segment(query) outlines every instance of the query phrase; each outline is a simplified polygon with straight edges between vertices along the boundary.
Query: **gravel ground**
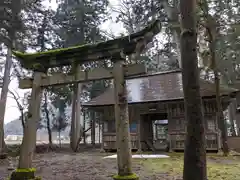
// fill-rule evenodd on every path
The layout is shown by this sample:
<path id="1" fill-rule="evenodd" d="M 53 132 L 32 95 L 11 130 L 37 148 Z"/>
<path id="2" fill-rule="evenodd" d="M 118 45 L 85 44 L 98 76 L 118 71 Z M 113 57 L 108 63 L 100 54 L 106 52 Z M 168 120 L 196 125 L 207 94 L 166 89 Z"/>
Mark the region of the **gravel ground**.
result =
<path id="1" fill-rule="evenodd" d="M 102 157 L 110 154 L 95 152 L 91 152 L 73 153 L 67 152 L 69 153 L 55 153 L 37 154 L 33 163 L 37 170 L 37 176 L 41 176 L 43 180 L 112 180 L 112 176 L 117 173 L 116 159 L 102 159 Z M 174 178 L 166 174 L 153 174 L 145 169 L 138 161 L 133 161 L 133 171 L 138 174 L 141 180 L 174 180 Z M 9 164 L 8 159 L 0 162 L 0 180 L 4 180 L 12 172 L 7 170 Z"/>

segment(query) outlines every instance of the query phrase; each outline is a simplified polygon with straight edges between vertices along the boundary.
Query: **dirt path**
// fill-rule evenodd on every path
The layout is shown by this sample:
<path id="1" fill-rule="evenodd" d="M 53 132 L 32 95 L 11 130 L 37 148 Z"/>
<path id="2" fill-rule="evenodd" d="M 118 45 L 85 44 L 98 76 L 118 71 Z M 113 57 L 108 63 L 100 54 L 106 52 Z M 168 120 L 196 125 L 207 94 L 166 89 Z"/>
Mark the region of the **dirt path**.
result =
<path id="1" fill-rule="evenodd" d="M 43 180 L 112 180 L 112 176 L 117 173 L 116 159 L 102 159 L 103 155 L 104 154 L 90 152 L 86 153 L 82 153 L 74 154 L 70 153 L 66 154 L 60 153 L 51 153 L 39 155 L 35 156 L 34 165 L 37 169 L 37 176 L 41 176 Z M 133 164 L 133 171 L 139 175 L 141 180 L 172 180 L 174 179 L 165 174 L 152 174 L 146 171 L 139 162 L 135 161 Z M 8 162 L 0 162 L 0 176 L 0 180 L 3 180 L 1 178 L 6 178 L 10 172 L 7 170 Z"/>

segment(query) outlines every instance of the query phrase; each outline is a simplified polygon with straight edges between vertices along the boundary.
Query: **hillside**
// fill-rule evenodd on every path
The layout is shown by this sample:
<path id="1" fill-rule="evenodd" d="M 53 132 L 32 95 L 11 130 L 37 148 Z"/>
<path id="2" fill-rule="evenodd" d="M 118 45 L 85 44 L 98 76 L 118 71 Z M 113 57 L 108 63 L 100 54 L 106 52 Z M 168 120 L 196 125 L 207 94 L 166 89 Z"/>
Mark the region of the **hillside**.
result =
<path id="1" fill-rule="evenodd" d="M 4 125 L 5 137 L 9 135 L 23 135 L 23 130 L 22 126 L 21 121 L 17 119 L 18 120 L 14 120 Z M 39 129 L 37 133 L 39 134 L 37 135 L 46 135 L 47 133 L 48 132 L 44 129 Z M 66 135 L 68 136 L 69 135 L 69 131 L 70 127 L 69 125 L 61 134 L 65 136 Z"/>
<path id="2" fill-rule="evenodd" d="M 9 135 L 23 135 L 23 131 L 21 121 L 18 119 L 16 119 L 4 125 L 5 135 L 5 137 Z M 67 106 L 66 110 L 66 114 L 67 122 L 70 123 L 71 115 L 71 106 Z M 38 136 L 43 136 L 43 137 L 47 135 L 47 130 L 44 128 L 40 129 L 38 129 L 38 133 L 37 131 Z M 65 136 L 69 136 L 70 125 L 64 130 L 66 131 L 61 132 L 61 135 Z M 42 122 L 46 122 L 45 117 L 40 114 L 41 118 L 43 119 Z"/>
<path id="3" fill-rule="evenodd" d="M 21 121 L 17 119 L 18 120 L 14 120 L 4 125 L 5 134 L 5 138 L 9 135 L 23 135 L 23 131 L 21 123 Z M 48 134 L 46 129 L 39 129 L 37 132 L 37 139 L 41 139 L 43 141 L 47 141 L 48 139 Z M 61 136 L 69 137 L 70 126 L 69 124 L 65 130 L 66 131 L 61 132 Z M 99 140 L 99 130 L 98 125 L 95 130 L 96 134 L 96 144 Z M 58 135 L 58 133 L 56 132 L 52 132 L 53 140 L 55 140 Z M 91 137 L 89 136 L 87 139 L 87 142 L 90 142 Z M 90 131 L 86 134 L 88 134 L 90 135 Z M 86 128 L 88 128 L 87 126 Z"/>
<path id="4" fill-rule="evenodd" d="M 21 122 L 20 120 L 14 120 L 4 125 L 4 129 L 5 137 L 9 135 L 22 135 L 23 133 Z"/>

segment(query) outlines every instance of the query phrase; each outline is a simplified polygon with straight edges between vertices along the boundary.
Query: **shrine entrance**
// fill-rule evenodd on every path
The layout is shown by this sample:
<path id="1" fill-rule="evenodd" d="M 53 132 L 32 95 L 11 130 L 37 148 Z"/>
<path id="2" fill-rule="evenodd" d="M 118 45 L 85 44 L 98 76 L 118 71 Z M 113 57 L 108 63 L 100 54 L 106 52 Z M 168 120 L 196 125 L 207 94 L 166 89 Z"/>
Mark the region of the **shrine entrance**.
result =
<path id="1" fill-rule="evenodd" d="M 160 150 L 164 151 L 168 151 L 169 147 L 168 128 L 168 122 L 167 113 L 149 113 L 151 114 L 147 114 L 141 115 L 141 141 L 142 149 L 145 150 L 149 150 L 156 151 Z"/>
<path id="2" fill-rule="evenodd" d="M 153 130 L 154 140 L 154 144 L 155 148 L 159 150 L 163 150 L 168 151 L 169 149 L 168 126 L 168 119 L 163 119 L 159 120 L 154 120 L 153 123 L 154 128 Z"/>

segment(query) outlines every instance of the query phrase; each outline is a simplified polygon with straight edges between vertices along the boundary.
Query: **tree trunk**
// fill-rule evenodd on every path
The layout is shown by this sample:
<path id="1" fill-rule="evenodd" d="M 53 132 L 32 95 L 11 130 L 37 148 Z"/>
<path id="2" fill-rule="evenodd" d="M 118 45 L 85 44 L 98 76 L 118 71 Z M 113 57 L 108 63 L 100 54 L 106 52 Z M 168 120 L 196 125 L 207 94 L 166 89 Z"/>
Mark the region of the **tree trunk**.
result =
<path id="1" fill-rule="evenodd" d="M 81 106 L 80 102 L 81 88 L 81 84 L 79 83 L 74 85 L 73 95 L 72 106 L 72 116 L 71 129 L 70 144 L 71 148 L 74 152 L 77 151 L 78 147 L 78 144 L 80 136 L 80 124 Z M 75 70 L 75 75 L 78 76 L 78 72 L 80 72 L 80 65 L 77 65 L 77 67 Z"/>
<path id="2" fill-rule="evenodd" d="M 187 131 L 185 143 L 184 160 L 183 180 L 207 180 L 206 165 L 206 148 L 205 129 L 203 117 L 202 99 L 200 94 L 199 75 L 197 55 L 197 50 L 196 15 L 196 0 L 180 0 L 180 9 L 182 25 L 181 44 L 182 79 L 183 83 L 183 88 L 185 104 L 185 111 L 187 123 Z"/>
<path id="3" fill-rule="evenodd" d="M 222 107 L 220 91 L 220 81 L 219 74 L 217 69 L 216 58 L 216 44 L 215 29 L 210 28 L 216 26 L 212 25 L 209 24 L 208 27 L 207 28 L 209 39 L 209 46 L 212 63 L 212 67 L 214 72 L 214 77 L 216 96 L 216 100 L 217 112 L 216 114 L 219 127 L 219 128 L 221 132 L 222 147 L 224 155 L 227 156 L 229 153 L 229 149 L 227 141 L 227 131 L 226 122 L 223 115 L 223 111 Z M 211 22 L 214 23 L 213 21 L 208 20 L 209 23 Z"/>
<path id="4" fill-rule="evenodd" d="M 226 122 L 224 119 L 222 106 L 221 102 L 220 85 L 219 71 L 218 71 L 216 59 L 216 37 L 218 32 L 217 23 L 215 17 L 212 16 L 209 12 L 208 2 L 205 0 L 202 3 L 202 7 L 205 19 L 205 26 L 207 33 L 209 44 L 209 48 L 211 59 L 211 68 L 213 71 L 214 75 L 214 79 L 216 95 L 216 101 L 217 111 L 216 115 L 218 123 L 218 126 L 221 132 L 221 139 L 222 147 L 224 155 L 228 155 L 229 151 L 229 149 L 227 141 L 227 131 Z"/>
<path id="5" fill-rule="evenodd" d="M 2 154 L 6 154 L 4 153 L 5 149 L 4 134 L 4 121 L 6 106 L 7 99 L 8 89 L 10 82 L 10 77 L 12 62 L 12 55 L 11 50 L 12 49 L 8 48 L 7 53 L 5 67 L 3 81 L 2 89 L 1 93 L 0 106 L 1 107 L 0 110 L 0 155 Z"/>
<path id="6" fill-rule="evenodd" d="M 47 92 L 45 89 L 44 96 L 44 110 L 46 115 L 47 123 L 48 138 L 49 142 L 49 146 L 52 146 L 52 133 L 50 119 L 48 107 L 47 96 Z"/>
<path id="7" fill-rule="evenodd" d="M 24 134 L 20 151 L 20 155 L 18 168 L 23 169 L 28 169 L 32 167 L 32 160 L 36 145 L 36 138 L 37 126 L 38 122 L 40 119 L 40 112 L 41 92 L 41 88 L 39 85 L 41 81 L 41 73 L 35 72 L 34 75 L 33 85 L 32 87 L 31 98 L 29 106 L 28 116 L 26 120 L 25 125 Z"/>
<path id="8" fill-rule="evenodd" d="M 114 80 L 115 102 L 115 111 L 116 133 L 117 153 L 118 171 L 118 175 L 120 176 L 124 176 L 131 175 L 132 173 L 132 160 L 130 139 L 129 124 L 128 105 L 127 96 L 126 83 L 124 78 L 123 61 L 116 61 L 118 62 L 114 62 L 114 67 L 113 72 Z"/>
<path id="9" fill-rule="evenodd" d="M 162 1 L 163 7 L 167 14 L 167 16 L 170 22 L 170 28 L 172 32 L 173 40 L 176 44 L 176 49 L 177 53 L 178 61 L 179 68 L 182 68 L 181 57 L 180 44 L 181 28 L 180 29 L 179 15 L 178 0 L 173 0 L 172 4 L 174 5 L 172 6 L 170 6 L 168 2 L 168 0 L 164 0 L 163 3 Z"/>
<path id="10" fill-rule="evenodd" d="M 222 147 L 224 155 L 225 156 L 227 156 L 229 153 L 229 149 L 227 139 L 227 131 L 226 122 L 224 118 L 223 113 L 221 101 L 220 92 L 220 83 L 218 73 L 215 69 L 214 71 L 215 81 L 216 97 L 217 110 L 217 114 L 216 112 L 219 128 L 221 132 Z M 215 67 L 214 65 L 213 67 Z"/>
<path id="11" fill-rule="evenodd" d="M 236 117 L 235 113 L 236 115 L 236 107 L 233 105 L 235 105 L 234 102 L 235 100 L 233 99 L 229 105 L 228 108 L 229 119 L 230 123 L 232 136 L 236 136 L 235 123 L 234 121 L 236 120 L 235 117 Z"/>
<path id="12" fill-rule="evenodd" d="M 50 123 L 47 119 L 47 126 L 48 136 L 49 146 L 52 146 L 53 142 L 52 144 L 52 131 L 50 127 Z"/>
<path id="13" fill-rule="evenodd" d="M 25 116 L 22 108 L 21 110 L 20 108 L 21 115 L 20 119 L 21 117 L 21 122 L 23 130 L 23 134 L 24 134 L 25 124 Z"/>

